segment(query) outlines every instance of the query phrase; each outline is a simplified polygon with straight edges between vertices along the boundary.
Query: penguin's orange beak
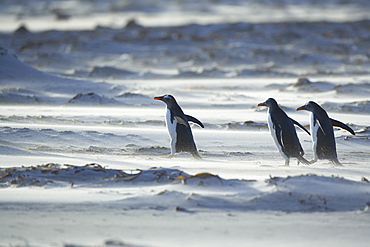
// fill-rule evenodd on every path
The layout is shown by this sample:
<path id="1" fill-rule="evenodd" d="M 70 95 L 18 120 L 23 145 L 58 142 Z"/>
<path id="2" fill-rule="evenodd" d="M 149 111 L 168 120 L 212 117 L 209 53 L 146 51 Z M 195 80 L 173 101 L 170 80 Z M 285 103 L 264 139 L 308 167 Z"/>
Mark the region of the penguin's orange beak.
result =
<path id="1" fill-rule="evenodd" d="M 296 111 L 305 110 L 306 110 L 306 107 L 304 106 L 302 106 L 298 108 L 297 107 Z"/>
<path id="2" fill-rule="evenodd" d="M 162 100 L 163 98 L 163 96 L 157 96 L 153 98 L 156 100 Z"/>
<path id="3" fill-rule="evenodd" d="M 262 106 L 266 106 L 266 102 L 262 102 L 264 103 L 260 103 L 259 102 L 258 107 Z"/>

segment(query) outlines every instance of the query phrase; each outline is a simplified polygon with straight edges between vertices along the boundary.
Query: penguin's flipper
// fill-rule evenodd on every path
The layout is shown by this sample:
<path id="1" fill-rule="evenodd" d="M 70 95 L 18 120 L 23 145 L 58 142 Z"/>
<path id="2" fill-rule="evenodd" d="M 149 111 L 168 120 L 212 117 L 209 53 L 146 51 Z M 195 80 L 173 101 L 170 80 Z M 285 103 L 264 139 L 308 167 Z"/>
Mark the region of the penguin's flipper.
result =
<path id="1" fill-rule="evenodd" d="M 189 115 L 185 115 L 188 121 L 192 122 L 197 124 L 203 128 L 204 128 L 204 125 L 197 119 L 196 118 Z"/>
<path id="2" fill-rule="evenodd" d="M 283 149 L 284 144 L 283 146 L 283 141 L 282 130 L 280 126 L 276 123 L 275 119 L 271 117 L 272 122 L 273 126 L 273 127 L 275 131 L 276 140 L 277 140 L 281 148 L 282 147 Z"/>
<path id="3" fill-rule="evenodd" d="M 310 133 L 306 128 L 296 121 L 294 119 L 290 118 L 290 120 L 294 123 L 292 124 L 296 125 L 306 132 L 308 135 L 312 135 Z"/>
<path id="4" fill-rule="evenodd" d="M 284 143 L 282 130 L 280 126 L 278 126 L 276 130 L 276 133 L 277 139 L 279 143 L 283 150 L 284 148 Z"/>
<path id="5" fill-rule="evenodd" d="M 315 122 L 318 122 L 316 123 L 320 126 L 319 127 L 325 136 L 326 136 L 326 134 L 319 120 L 319 118 L 318 120 L 315 116 Z"/>
<path id="6" fill-rule="evenodd" d="M 350 127 L 343 123 L 337 120 L 331 119 L 330 117 L 331 122 L 333 126 L 339 127 L 343 129 L 348 131 L 349 132 L 353 135 L 355 135 L 355 133 Z"/>
<path id="7" fill-rule="evenodd" d="M 187 121 L 182 118 L 178 116 L 174 116 L 174 117 L 179 123 L 184 125 L 188 127 L 190 127 Z"/>

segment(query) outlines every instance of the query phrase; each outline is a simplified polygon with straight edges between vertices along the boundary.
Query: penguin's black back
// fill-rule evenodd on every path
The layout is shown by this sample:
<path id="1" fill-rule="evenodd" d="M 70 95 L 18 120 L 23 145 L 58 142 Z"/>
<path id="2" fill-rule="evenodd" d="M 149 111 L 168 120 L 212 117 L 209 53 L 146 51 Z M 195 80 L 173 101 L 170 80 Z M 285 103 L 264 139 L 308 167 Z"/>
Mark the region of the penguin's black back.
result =
<path id="1" fill-rule="evenodd" d="M 191 129 L 188 127 L 182 124 L 180 124 L 178 123 L 176 127 L 177 138 L 176 143 L 176 152 L 189 152 L 195 155 L 199 154 L 198 153 L 194 141 Z"/>

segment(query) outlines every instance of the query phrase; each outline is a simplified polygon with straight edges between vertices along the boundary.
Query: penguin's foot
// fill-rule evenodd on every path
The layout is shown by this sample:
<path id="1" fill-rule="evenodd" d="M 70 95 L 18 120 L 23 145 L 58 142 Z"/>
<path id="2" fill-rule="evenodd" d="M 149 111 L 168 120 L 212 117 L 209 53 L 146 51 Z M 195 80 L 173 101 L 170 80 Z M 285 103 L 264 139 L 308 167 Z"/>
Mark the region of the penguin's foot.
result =
<path id="1" fill-rule="evenodd" d="M 317 162 L 317 160 L 313 160 L 309 161 L 309 164 L 313 164 Z"/>
<path id="2" fill-rule="evenodd" d="M 289 161 L 286 161 L 284 165 L 281 165 L 281 167 L 289 167 Z"/>

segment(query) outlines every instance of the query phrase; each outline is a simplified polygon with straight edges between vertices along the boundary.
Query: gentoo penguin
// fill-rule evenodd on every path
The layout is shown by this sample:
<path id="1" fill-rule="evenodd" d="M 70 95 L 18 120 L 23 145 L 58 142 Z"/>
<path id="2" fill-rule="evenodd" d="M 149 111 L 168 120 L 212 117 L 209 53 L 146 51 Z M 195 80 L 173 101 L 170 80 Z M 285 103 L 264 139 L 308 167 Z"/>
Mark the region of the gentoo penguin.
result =
<path id="1" fill-rule="evenodd" d="M 327 159 L 331 161 L 334 165 L 339 166 L 343 165 L 338 161 L 334 134 L 333 125 L 345 129 L 355 136 L 355 133 L 350 127 L 339 121 L 329 118 L 328 114 L 323 108 L 313 101 L 309 101 L 304 105 L 298 108 L 297 107 L 297 111 L 301 110 L 305 110 L 310 111 L 310 126 L 311 136 L 313 144 L 313 148 L 314 158 L 310 163 L 315 163 L 319 159 Z"/>
<path id="2" fill-rule="evenodd" d="M 203 124 L 197 119 L 191 116 L 184 114 L 182 110 L 178 104 L 173 96 L 167 94 L 162 96 L 154 97 L 155 100 L 159 100 L 163 101 L 166 105 L 166 116 L 165 120 L 168 130 L 171 141 L 171 153 L 170 157 L 173 157 L 175 153 L 182 152 L 190 152 L 194 158 L 201 158 L 197 150 L 196 145 L 194 141 L 191 129 L 188 122 L 190 121 L 195 123 L 204 128 Z"/>
<path id="3" fill-rule="evenodd" d="M 287 116 L 287 115 L 278 105 L 275 99 L 269 98 L 264 102 L 257 105 L 260 106 L 268 106 L 268 125 L 270 132 L 277 147 L 280 153 L 285 160 L 285 166 L 289 166 L 289 161 L 291 157 L 298 158 L 298 165 L 300 161 L 301 162 L 307 165 L 310 163 L 303 157 L 304 153 L 303 149 L 299 141 L 294 124 L 301 128 L 309 134 L 310 134 L 303 126 L 296 121 Z"/>

